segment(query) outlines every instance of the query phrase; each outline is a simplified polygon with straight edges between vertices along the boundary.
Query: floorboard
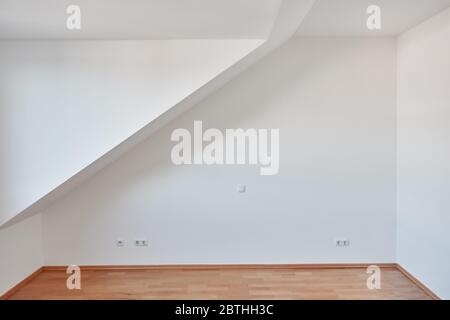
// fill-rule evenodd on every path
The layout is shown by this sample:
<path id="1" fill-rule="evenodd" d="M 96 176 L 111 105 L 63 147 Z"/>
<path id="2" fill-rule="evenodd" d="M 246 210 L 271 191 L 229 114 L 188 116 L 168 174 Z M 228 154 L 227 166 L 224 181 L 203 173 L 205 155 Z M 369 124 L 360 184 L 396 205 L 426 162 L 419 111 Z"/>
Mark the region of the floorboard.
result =
<path id="1" fill-rule="evenodd" d="M 68 276 L 64 271 L 50 270 L 45 270 L 11 296 L 10 299 L 322 299 L 431 299 L 427 294 L 395 268 L 383 268 L 381 275 L 381 290 L 369 290 L 366 286 L 368 275 L 364 268 L 335 269 L 278 269 L 231 270 L 227 269 L 206 270 L 110 270 L 82 271 L 81 284 L 81 290 L 67 290 L 66 285 L 66 280 Z"/>

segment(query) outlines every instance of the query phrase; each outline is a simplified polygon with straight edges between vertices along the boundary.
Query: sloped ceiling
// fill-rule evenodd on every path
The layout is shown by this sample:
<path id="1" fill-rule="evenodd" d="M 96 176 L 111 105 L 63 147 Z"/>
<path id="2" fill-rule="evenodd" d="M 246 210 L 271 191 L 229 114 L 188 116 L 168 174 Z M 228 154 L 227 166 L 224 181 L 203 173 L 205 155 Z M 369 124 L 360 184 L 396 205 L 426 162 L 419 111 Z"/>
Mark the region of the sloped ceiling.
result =
<path id="1" fill-rule="evenodd" d="M 157 130 L 209 95 L 281 45 L 293 36 L 312 6 L 315 0 L 283 0 L 279 9 L 268 38 L 254 50 L 233 62 L 230 66 L 189 94 L 183 99 L 155 117 L 147 119 L 147 124 L 132 134 L 124 137 L 122 141 L 94 158 L 81 169 L 71 173 L 66 178 L 25 207 L 17 213 L 4 216 L 0 222 L 0 227 L 6 227 L 42 210 L 87 179 L 141 142 L 147 139 Z"/>
<path id="2" fill-rule="evenodd" d="M 0 0 L 0 39 L 7 39 L 228 39 L 267 38 L 282 0 L 102 0 Z M 81 30 L 70 31 L 66 28 L 67 6 L 77 4 L 81 10 Z"/>
<path id="3" fill-rule="evenodd" d="M 297 32 L 297 36 L 394 36 L 402 33 L 422 22 L 446 8 L 450 6 L 450 0 L 337 0 L 317 0 L 313 8 Z M 376 5 L 380 7 L 381 11 L 381 30 L 371 31 L 366 27 L 367 15 L 366 10 L 371 5 Z"/>

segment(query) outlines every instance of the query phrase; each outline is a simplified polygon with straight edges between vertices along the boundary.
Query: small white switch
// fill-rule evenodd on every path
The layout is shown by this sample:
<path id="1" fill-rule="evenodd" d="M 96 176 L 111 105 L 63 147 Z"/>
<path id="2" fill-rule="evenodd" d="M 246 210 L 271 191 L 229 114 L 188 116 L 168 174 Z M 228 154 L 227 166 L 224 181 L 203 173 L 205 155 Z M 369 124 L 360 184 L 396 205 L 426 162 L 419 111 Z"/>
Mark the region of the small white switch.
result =
<path id="1" fill-rule="evenodd" d="M 237 192 L 240 193 L 245 193 L 246 191 L 246 185 L 238 185 L 237 188 Z"/>

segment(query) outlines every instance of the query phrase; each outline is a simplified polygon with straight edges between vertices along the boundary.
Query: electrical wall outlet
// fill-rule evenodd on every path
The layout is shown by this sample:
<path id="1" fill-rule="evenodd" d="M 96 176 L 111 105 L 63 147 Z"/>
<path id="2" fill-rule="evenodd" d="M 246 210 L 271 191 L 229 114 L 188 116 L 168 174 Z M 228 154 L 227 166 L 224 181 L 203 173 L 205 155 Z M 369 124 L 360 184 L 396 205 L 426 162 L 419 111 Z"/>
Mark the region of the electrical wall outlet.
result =
<path id="1" fill-rule="evenodd" d="M 135 246 L 139 246 L 141 247 L 148 246 L 148 240 L 144 239 L 135 239 L 134 242 Z"/>
<path id="2" fill-rule="evenodd" d="M 125 240 L 121 238 L 118 238 L 116 241 L 116 246 L 119 247 L 124 247 L 125 245 Z"/>
<path id="3" fill-rule="evenodd" d="M 350 245 L 350 240 L 346 238 L 337 238 L 333 241 L 335 242 L 335 246 L 338 247 L 349 247 Z"/>

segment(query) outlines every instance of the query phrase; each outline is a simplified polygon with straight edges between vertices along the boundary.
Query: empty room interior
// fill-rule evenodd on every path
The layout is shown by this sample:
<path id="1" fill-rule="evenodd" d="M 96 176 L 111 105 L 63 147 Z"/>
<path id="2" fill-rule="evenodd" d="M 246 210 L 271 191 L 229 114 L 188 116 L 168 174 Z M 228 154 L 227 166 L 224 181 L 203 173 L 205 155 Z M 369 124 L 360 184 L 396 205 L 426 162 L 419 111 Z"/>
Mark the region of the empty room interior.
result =
<path id="1" fill-rule="evenodd" d="M 159 300 L 199 299 L 206 300 L 450 300 L 450 50 L 450 0 L 57 0 L 0 0 L 0 296 L 2 300 L 118 299 Z"/>

